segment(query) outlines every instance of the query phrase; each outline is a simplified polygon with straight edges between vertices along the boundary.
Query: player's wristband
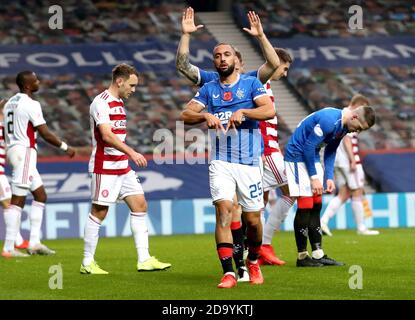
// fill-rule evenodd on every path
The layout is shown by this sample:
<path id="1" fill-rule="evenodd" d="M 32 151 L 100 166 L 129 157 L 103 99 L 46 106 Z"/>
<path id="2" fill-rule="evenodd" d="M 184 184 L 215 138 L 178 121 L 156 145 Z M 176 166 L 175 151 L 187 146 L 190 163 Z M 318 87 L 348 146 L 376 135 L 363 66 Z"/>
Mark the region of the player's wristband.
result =
<path id="1" fill-rule="evenodd" d="M 312 179 L 318 179 L 318 175 L 313 175 L 309 178 Z"/>
<path id="2" fill-rule="evenodd" d="M 60 149 L 64 151 L 67 151 L 68 147 L 68 145 L 64 142 L 62 140 L 61 146 L 60 144 Z"/>

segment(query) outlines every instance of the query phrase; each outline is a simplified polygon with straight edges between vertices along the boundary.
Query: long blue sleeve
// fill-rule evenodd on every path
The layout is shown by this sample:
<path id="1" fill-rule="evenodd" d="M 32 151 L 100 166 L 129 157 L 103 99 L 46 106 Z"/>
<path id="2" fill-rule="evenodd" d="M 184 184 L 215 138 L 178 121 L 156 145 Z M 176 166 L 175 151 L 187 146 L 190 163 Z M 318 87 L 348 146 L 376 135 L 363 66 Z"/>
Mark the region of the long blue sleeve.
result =
<path id="1" fill-rule="evenodd" d="M 317 174 L 315 166 L 316 159 L 315 158 L 316 149 L 318 149 L 319 145 L 323 142 L 325 137 L 322 129 L 320 124 L 317 124 L 308 136 L 305 145 L 304 143 L 303 155 L 307 170 L 310 177 Z"/>
<path id="2" fill-rule="evenodd" d="M 334 173 L 334 164 L 336 155 L 336 151 L 341 141 L 341 139 L 336 139 L 331 142 L 331 143 L 327 144 L 327 145 L 324 151 L 324 156 L 325 180 L 329 179 L 333 179 Z"/>

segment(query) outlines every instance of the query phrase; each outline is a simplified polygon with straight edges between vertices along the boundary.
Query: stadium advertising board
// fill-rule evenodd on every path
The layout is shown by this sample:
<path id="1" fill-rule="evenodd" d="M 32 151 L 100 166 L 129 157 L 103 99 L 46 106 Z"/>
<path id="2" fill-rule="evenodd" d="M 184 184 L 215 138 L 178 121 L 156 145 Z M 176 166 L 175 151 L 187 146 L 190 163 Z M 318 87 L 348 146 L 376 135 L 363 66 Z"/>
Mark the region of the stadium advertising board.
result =
<path id="1" fill-rule="evenodd" d="M 163 70 L 176 70 L 175 61 L 177 47 L 177 43 L 153 40 L 140 43 L 118 43 L 86 44 L 74 44 L 70 46 L 60 45 L 26 45 L 0 46 L 0 72 L 4 74 L 15 74 L 22 70 L 29 69 L 41 74 L 84 73 L 108 73 L 116 65 L 120 63 L 125 63 L 134 64 L 140 72 Z M 205 68 L 212 69 L 212 52 L 215 42 L 195 41 L 192 45 L 192 49 L 190 53 L 190 60 L 199 66 Z"/>
<path id="2" fill-rule="evenodd" d="M 187 234 L 213 233 L 215 225 L 215 212 L 210 199 L 208 183 L 208 165 L 181 165 L 179 170 L 171 165 L 156 165 L 150 160 L 148 168 L 138 171 L 149 203 L 148 216 L 149 234 L 154 235 Z M 83 234 L 83 230 L 90 208 L 90 181 L 86 172 L 87 162 L 69 162 L 67 163 L 40 163 L 39 167 L 49 198 L 42 226 L 42 231 L 44 239 L 69 238 L 80 238 Z M 415 193 L 389 193 L 387 194 L 376 194 L 367 196 L 373 211 L 373 216 L 366 219 L 367 226 L 376 228 L 399 227 L 415 227 Z M 120 203 L 111 207 L 101 231 L 102 236 L 131 236 L 128 207 L 124 203 Z M 355 229 L 350 202 L 347 203 L 330 222 L 329 226 L 333 229 Z M 28 236 L 29 228 L 29 220 L 27 214 L 30 210 L 30 199 L 24 209 L 21 227 L 24 236 Z M 281 230 L 292 230 L 296 207 L 294 205 L 283 225 Z M 323 211 L 330 200 L 331 196 L 324 196 Z M 4 233 L 4 221 L 0 218 L 0 235 Z"/>
<path id="3" fill-rule="evenodd" d="M 316 38 L 302 37 L 287 39 L 271 39 L 272 43 L 277 46 L 286 48 L 290 50 L 295 60 L 292 68 L 300 68 L 319 67 L 328 69 L 333 68 L 351 67 L 384 66 L 409 64 L 411 65 L 415 63 L 415 37 L 411 36 L 396 36 L 392 37 L 373 37 L 363 38 L 356 42 L 355 38 Z"/>

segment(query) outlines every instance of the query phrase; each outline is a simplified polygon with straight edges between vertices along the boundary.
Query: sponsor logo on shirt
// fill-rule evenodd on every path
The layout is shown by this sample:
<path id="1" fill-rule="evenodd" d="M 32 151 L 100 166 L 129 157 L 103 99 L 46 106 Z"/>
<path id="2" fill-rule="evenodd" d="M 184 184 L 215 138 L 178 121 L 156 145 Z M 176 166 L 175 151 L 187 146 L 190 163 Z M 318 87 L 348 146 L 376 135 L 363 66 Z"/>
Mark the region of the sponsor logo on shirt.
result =
<path id="1" fill-rule="evenodd" d="M 314 128 L 314 132 L 317 136 L 321 137 L 323 136 L 323 132 L 319 124 L 317 124 Z"/>

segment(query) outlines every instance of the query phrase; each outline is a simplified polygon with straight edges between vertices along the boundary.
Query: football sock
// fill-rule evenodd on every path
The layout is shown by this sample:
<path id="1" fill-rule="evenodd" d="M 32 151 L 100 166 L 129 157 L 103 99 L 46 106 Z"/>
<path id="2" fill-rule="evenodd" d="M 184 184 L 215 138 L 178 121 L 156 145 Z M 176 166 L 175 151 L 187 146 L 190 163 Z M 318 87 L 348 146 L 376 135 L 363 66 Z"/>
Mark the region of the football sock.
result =
<path id="1" fill-rule="evenodd" d="M 315 259 L 321 259 L 324 255 L 324 251 L 321 249 L 316 249 L 318 250 L 313 250 L 312 253 L 312 257 Z"/>
<path id="2" fill-rule="evenodd" d="M 18 230 L 15 241 L 15 245 L 17 245 L 18 246 L 22 244 L 24 240 L 19 230 Z"/>
<path id="3" fill-rule="evenodd" d="M 308 252 L 306 251 L 302 251 L 304 252 L 298 252 L 298 259 L 301 260 L 305 259 L 308 255 Z"/>
<path id="4" fill-rule="evenodd" d="M 333 217 L 343 204 L 341 200 L 338 196 L 336 196 L 330 201 L 322 216 L 321 221 L 326 224 L 328 224 L 328 221 Z"/>
<path id="5" fill-rule="evenodd" d="M 20 227 L 20 222 L 22 209 L 19 207 L 14 205 L 10 205 L 8 209 L 4 209 L 4 216 L 6 229 L 6 233 L 4 246 L 3 251 L 6 251 L 10 252 L 14 250 L 14 245 L 17 233 Z"/>
<path id="6" fill-rule="evenodd" d="M 149 259 L 150 258 L 149 249 L 148 227 L 146 222 L 147 212 L 130 212 L 130 223 L 131 229 L 134 239 L 135 244 L 137 251 L 138 257 L 138 261 L 141 263 Z"/>
<path id="7" fill-rule="evenodd" d="M 263 244 L 271 244 L 274 233 L 279 230 L 281 225 L 287 216 L 289 210 L 294 202 L 290 197 L 283 196 L 279 197 L 274 205 L 270 206 L 270 210 L 268 218 L 264 225 L 263 236 Z"/>
<path id="8" fill-rule="evenodd" d="M 220 261 L 222 266 L 223 272 L 225 274 L 229 272 L 233 272 L 234 273 L 233 265 L 232 264 L 232 260 L 233 244 L 229 243 L 218 243 L 217 246 L 217 250 Z"/>
<path id="9" fill-rule="evenodd" d="M 99 238 L 99 231 L 102 221 L 90 213 L 86 222 L 84 233 L 84 256 L 82 264 L 86 266 L 90 265 L 94 259 L 96 249 Z"/>
<path id="10" fill-rule="evenodd" d="M 310 209 L 299 209 L 298 207 L 294 220 L 294 224 L 295 238 L 298 252 L 306 252 L 307 250 L 308 229 L 310 217 Z"/>
<path id="11" fill-rule="evenodd" d="M 367 229 L 364 223 L 364 209 L 362 201 L 360 197 L 358 198 L 352 198 L 351 205 L 352 203 L 352 209 L 356 224 L 357 228 L 359 231 L 363 231 Z"/>
<path id="12" fill-rule="evenodd" d="M 30 214 L 30 233 L 29 248 L 31 248 L 35 246 L 40 243 L 40 237 L 43 214 L 45 206 L 45 204 L 34 200 L 32 202 Z"/>
<path id="13" fill-rule="evenodd" d="M 322 203 L 314 203 L 314 206 L 310 211 L 309 230 L 308 228 L 309 234 L 309 240 L 313 251 L 320 249 L 321 249 L 322 243 L 322 234 L 320 220 L 320 212 L 322 207 Z"/>
<path id="14" fill-rule="evenodd" d="M 236 268 L 239 268 L 244 266 L 243 254 L 244 246 L 244 237 L 242 229 L 241 223 L 242 222 L 238 221 L 236 222 L 232 222 L 231 225 L 231 229 L 233 240 L 233 258 L 235 262 Z"/>
<path id="15" fill-rule="evenodd" d="M 249 240 L 248 243 L 249 250 L 247 259 L 251 261 L 251 262 L 255 262 L 258 258 L 261 247 L 262 241 L 255 241 Z"/>

